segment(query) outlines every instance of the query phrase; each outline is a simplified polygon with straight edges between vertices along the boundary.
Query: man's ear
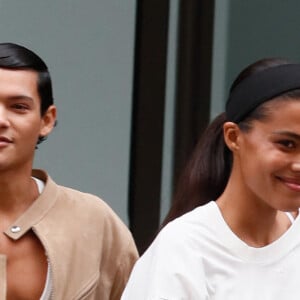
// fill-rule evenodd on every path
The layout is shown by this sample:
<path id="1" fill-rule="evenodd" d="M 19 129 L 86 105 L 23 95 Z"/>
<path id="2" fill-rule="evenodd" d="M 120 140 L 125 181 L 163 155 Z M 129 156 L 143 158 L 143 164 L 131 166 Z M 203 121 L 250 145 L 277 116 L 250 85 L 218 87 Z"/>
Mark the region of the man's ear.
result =
<path id="1" fill-rule="evenodd" d="M 232 122 L 225 122 L 223 126 L 223 131 L 224 139 L 225 143 L 229 149 L 233 152 L 238 150 L 239 148 L 239 141 L 241 132 L 237 124 Z"/>
<path id="2" fill-rule="evenodd" d="M 40 136 L 45 137 L 50 133 L 55 125 L 56 121 L 56 112 L 57 114 L 56 106 L 54 105 L 50 105 L 47 110 L 42 117 L 42 122 L 40 132 Z"/>

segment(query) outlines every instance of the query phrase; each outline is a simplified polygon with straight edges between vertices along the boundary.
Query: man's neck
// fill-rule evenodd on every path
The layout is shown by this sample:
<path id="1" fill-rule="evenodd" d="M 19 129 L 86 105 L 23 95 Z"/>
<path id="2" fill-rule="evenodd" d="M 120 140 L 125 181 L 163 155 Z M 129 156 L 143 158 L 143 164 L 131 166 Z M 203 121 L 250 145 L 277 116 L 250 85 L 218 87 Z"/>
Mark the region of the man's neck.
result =
<path id="1" fill-rule="evenodd" d="M 19 215 L 23 213 L 32 203 L 38 196 L 39 194 L 37 186 L 35 182 L 31 177 L 31 170 L 29 173 L 28 171 L 23 173 L 17 172 L 11 172 L 3 174 L 0 171 L 0 217 L 4 215 L 14 217 Z"/>

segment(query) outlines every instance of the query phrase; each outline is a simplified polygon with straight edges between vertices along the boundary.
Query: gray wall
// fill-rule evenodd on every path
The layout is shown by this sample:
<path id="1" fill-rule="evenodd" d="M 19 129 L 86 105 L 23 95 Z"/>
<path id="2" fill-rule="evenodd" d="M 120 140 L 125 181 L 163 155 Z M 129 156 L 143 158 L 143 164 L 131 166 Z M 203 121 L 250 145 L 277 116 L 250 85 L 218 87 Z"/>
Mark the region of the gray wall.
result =
<path id="1" fill-rule="evenodd" d="M 253 0 L 249 1 L 237 0 L 216 0 L 215 36 L 214 37 L 214 62 L 212 96 L 212 116 L 214 116 L 223 109 L 229 86 L 232 81 L 242 68 L 258 59 L 266 57 L 285 57 L 293 60 L 300 61 L 300 41 L 299 37 L 300 21 L 299 15 L 300 7 L 300 2 L 297 0 Z"/>
<path id="2" fill-rule="evenodd" d="M 47 141 L 42 144 L 37 151 L 35 167 L 46 169 L 55 180 L 61 184 L 99 195 L 108 202 L 124 221 L 128 221 L 127 212 L 130 133 L 134 43 L 135 9 L 136 4 L 134 0 L 53 0 L 49 1 L 33 0 L 1 0 L 0 5 L 0 40 L 4 42 L 9 41 L 23 44 L 35 51 L 46 61 L 52 74 L 55 100 L 58 110 L 58 125 Z"/>

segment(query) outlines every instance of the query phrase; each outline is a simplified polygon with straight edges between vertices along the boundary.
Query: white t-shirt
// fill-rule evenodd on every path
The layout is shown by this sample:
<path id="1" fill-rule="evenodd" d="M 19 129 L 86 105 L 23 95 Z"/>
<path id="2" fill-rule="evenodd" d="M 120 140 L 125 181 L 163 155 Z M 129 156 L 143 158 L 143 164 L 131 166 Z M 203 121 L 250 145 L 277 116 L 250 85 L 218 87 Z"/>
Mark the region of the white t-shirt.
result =
<path id="1" fill-rule="evenodd" d="M 258 248 L 250 247 L 236 236 L 230 229 L 224 220 L 216 203 L 212 202 L 200 207 L 169 223 L 159 234 L 153 243 L 135 265 L 127 286 L 120 300 L 236 300 L 300 300 L 300 217 L 296 219 L 290 227 L 279 239 L 264 247 Z"/>

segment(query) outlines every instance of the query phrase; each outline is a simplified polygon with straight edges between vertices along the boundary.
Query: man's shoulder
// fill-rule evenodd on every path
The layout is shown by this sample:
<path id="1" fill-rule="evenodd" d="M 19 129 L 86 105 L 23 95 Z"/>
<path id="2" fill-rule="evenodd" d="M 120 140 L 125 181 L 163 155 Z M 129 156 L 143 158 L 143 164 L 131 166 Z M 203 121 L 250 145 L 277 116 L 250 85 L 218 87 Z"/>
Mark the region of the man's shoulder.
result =
<path id="1" fill-rule="evenodd" d="M 104 223 L 108 223 L 113 226 L 127 230 L 126 226 L 123 222 L 110 206 L 102 199 L 96 195 L 78 190 L 74 188 L 57 184 L 45 171 L 35 171 L 34 175 L 38 173 L 38 177 L 46 183 L 44 190 L 41 196 L 54 202 L 54 204 L 49 212 L 49 216 L 55 215 L 63 212 L 67 219 L 69 215 L 76 220 L 84 223 L 104 225 Z M 54 197 L 56 201 L 52 201 Z"/>
<path id="2" fill-rule="evenodd" d="M 83 286 L 89 285 L 91 279 L 98 282 L 96 288 L 93 293 L 93 298 L 102 299 L 108 299 L 107 295 L 123 289 L 133 265 L 137 259 L 138 255 L 131 233 L 127 227 L 112 209 L 101 199 L 95 195 L 57 184 L 47 175 L 47 178 L 37 177 L 43 179 L 46 184 L 39 200 L 39 208 L 44 205 L 48 205 L 39 219 L 34 226 L 35 231 L 39 237 L 42 237 L 48 247 L 47 252 L 52 259 L 52 265 L 63 265 L 59 275 L 63 278 L 61 282 L 77 274 L 72 280 L 72 284 L 79 290 Z M 75 299 L 73 294 L 62 299 Z M 57 251 L 57 249 L 63 249 L 63 251 Z M 62 289 L 65 289 L 65 283 Z"/>
<path id="3" fill-rule="evenodd" d="M 35 177 L 41 180 L 45 183 L 44 189 L 42 195 L 49 197 L 50 196 L 59 198 L 60 201 L 66 204 L 72 205 L 75 208 L 82 205 L 86 207 L 90 206 L 95 209 L 112 210 L 106 203 L 106 202 L 96 195 L 91 193 L 81 191 L 75 188 L 62 185 L 54 181 L 47 172 L 43 170 L 39 170 L 35 169 L 32 173 L 34 177 Z"/>
<path id="4" fill-rule="evenodd" d="M 89 206 L 93 209 L 111 210 L 111 209 L 105 201 L 100 197 L 94 194 L 86 192 L 84 192 L 74 188 L 61 185 L 57 185 L 58 196 L 62 202 L 63 201 L 70 202 L 71 205 L 75 205 L 89 207 Z"/>
<path id="5" fill-rule="evenodd" d="M 76 211 L 78 214 L 88 216 L 89 219 L 94 218 L 100 222 L 110 223 L 110 225 L 121 227 L 125 226 L 118 215 L 115 212 L 103 199 L 96 195 L 89 193 L 80 191 L 69 187 L 58 185 L 58 201 L 57 205 L 66 207 L 66 209 L 71 209 L 75 215 Z"/>

